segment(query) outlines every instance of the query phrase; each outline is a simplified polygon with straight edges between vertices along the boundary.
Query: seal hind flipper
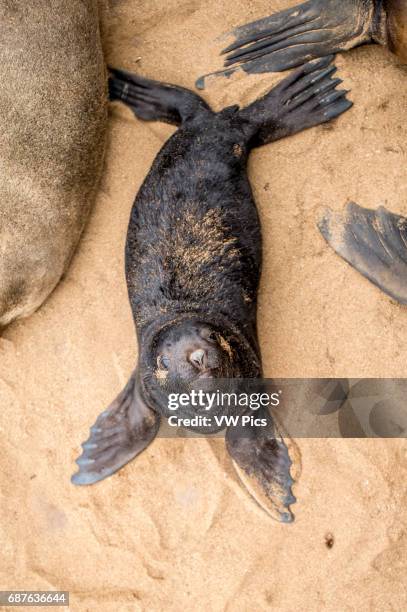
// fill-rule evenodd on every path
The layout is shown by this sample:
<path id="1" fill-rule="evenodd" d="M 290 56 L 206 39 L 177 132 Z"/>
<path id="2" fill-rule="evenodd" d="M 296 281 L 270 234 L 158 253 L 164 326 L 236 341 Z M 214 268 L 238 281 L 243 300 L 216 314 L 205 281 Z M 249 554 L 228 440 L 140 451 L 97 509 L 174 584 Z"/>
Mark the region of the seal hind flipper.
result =
<path id="1" fill-rule="evenodd" d="M 290 473 L 292 463 L 287 445 L 278 430 L 269 412 L 265 408 L 261 408 L 253 413 L 254 419 L 261 419 L 268 424 L 261 426 L 251 425 L 251 424 L 228 427 L 226 431 L 226 446 L 238 475 L 250 494 L 269 515 L 281 522 L 288 523 L 295 520 L 289 506 L 297 501 L 292 492 L 291 487 L 294 481 Z"/>
<path id="2" fill-rule="evenodd" d="M 250 122 L 256 129 L 251 144 L 255 146 L 263 145 L 333 119 L 352 107 L 352 102 L 346 99 L 347 90 L 335 90 L 336 86 L 341 83 L 341 79 L 333 79 L 332 76 L 336 69 L 331 63 L 333 56 L 329 56 L 306 64 L 280 82 L 268 93 L 239 112 L 240 118 Z"/>
<path id="3" fill-rule="evenodd" d="M 127 385 L 108 408 L 100 414 L 95 423 L 91 428 L 89 438 L 82 444 L 83 450 L 81 455 L 76 461 L 80 470 L 72 476 L 72 483 L 78 485 L 87 485 L 95 483 L 113 474 L 143 451 L 155 437 L 160 423 L 160 417 L 147 406 L 140 395 L 136 373 L 134 372 Z"/>
<path id="4" fill-rule="evenodd" d="M 111 101 L 119 100 L 129 106 L 137 117 L 146 121 L 161 121 L 178 126 L 184 121 L 195 116 L 200 111 L 209 111 L 209 107 L 201 97 L 188 89 L 166 83 L 162 83 L 136 75 L 120 69 L 109 68 L 111 75 L 109 82 L 109 96 Z"/>
<path id="5" fill-rule="evenodd" d="M 361 0 L 345 0 L 341 3 L 336 0 L 311 0 L 299 5 L 234 29 L 229 34 L 234 37 L 234 42 L 225 48 L 220 54 L 225 55 L 224 70 L 202 76 L 197 82 L 197 86 L 203 90 L 205 79 L 210 76 L 229 76 L 238 69 L 248 73 L 280 72 L 296 67 L 312 59 L 321 57 L 354 47 L 372 40 L 375 18 L 374 3 Z"/>
<path id="6" fill-rule="evenodd" d="M 326 240 L 336 253 L 387 294 L 402 304 L 407 304 L 407 219 L 380 207 L 377 211 L 361 207 L 354 203 L 350 203 L 344 214 L 334 213 L 328 209 L 318 224 L 319 229 Z"/>
<path id="7" fill-rule="evenodd" d="M 229 67 L 237 63 L 246 62 L 253 65 L 246 65 L 246 72 L 283 71 L 301 64 L 311 59 L 321 57 L 357 46 L 372 40 L 372 34 L 374 10 L 373 2 L 345 0 L 339 4 L 337 0 L 311 0 L 269 17 L 236 29 L 230 33 L 235 37 L 235 41 L 223 50 L 221 54 L 226 54 L 225 66 Z"/>

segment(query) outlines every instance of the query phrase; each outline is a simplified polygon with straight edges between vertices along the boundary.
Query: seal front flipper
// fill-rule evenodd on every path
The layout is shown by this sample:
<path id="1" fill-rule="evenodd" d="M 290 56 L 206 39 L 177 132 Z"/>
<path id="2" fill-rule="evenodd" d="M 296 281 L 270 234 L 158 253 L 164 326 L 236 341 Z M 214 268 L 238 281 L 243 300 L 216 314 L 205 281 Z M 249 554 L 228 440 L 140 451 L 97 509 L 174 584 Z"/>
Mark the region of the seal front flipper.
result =
<path id="1" fill-rule="evenodd" d="M 194 117 L 201 111 L 210 111 L 209 107 L 202 98 L 190 90 L 170 84 L 162 83 L 152 80 L 115 68 L 109 68 L 111 75 L 109 82 L 109 96 L 111 101 L 120 101 L 129 106 L 138 118 L 148 121 L 153 120 L 161 121 L 177 126 L 188 119 Z"/>
<path id="2" fill-rule="evenodd" d="M 89 485 L 110 476 L 134 458 L 146 448 L 155 437 L 160 423 L 160 417 L 147 406 L 141 396 L 136 371 L 132 376 L 124 389 L 107 409 L 101 413 L 90 430 L 90 436 L 82 445 L 84 453 L 76 460 L 80 470 L 72 476 L 72 483 L 78 485 Z"/>
<path id="3" fill-rule="evenodd" d="M 336 253 L 387 294 L 402 304 L 407 304 L 407 218 L 394 214 L 382 207 L 376 211 L 360 207 L 354 203 L 350 203 L 344 214 L 337 214 L 328 209 L 318 224 L 319 229 L 326 240 Z"/>
<path id="4" fill-rule="evenodd" d="M 257 423 L 261 421 L 262 425 L 250 424 L 243 424 L 242 416 L 237 426 L 229 426 L 226 432 L 226 447 L 233 460 L 233 463 L 239 477 L 251 495 L 265 511 L 278 521 L 288 523 L 294 520 L 289 506 L 296 501 L 291 489 L 293 481 L 290 471 L 292 463 L 286 443 L 280 434 L 269 412 L 264 407 L 246 416 L 255 418 Z"/>
<path id="5" fill-rule="evenodd" d="M 346 99 L 347 90 L 337 90 L 336 86 L 343 81 L 331 77 L 336 70 L 335 66 L 330 64 L 332 60 L 332 55 L 306 64 L 283 80 L 268 93 L 239 112 L 240 119 L 248 123 L 252 131 L 251 146 L 260 146 L 320 124 L 335 118 L 347 110 L 352 106 L 352 102 Z"/>

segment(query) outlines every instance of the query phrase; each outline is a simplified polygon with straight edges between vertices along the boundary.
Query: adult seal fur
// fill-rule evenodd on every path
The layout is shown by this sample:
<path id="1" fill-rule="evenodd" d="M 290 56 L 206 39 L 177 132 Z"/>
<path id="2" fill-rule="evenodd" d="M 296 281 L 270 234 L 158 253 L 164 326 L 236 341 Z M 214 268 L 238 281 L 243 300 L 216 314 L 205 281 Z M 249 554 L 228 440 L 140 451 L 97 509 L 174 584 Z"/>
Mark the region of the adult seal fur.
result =
<path id="1" fill-rule="evenodd" d="M 99 7 L 96 1 L 71 0 L 27 1 L 0 0 L 0 46 L 1 66 L 0 114 L 1 130 L 0 176 L 0 328 L 35 311 L 53 290 L 68 266 L 92 206 L 102 167 L 106 122 L 106 77 L 99 30 Z"/>
<path id="2" fill-rule="evenodd" d="M 261 264 L 261 234 L 259 221 L 246 170 L 250 149 L 290 135 L 338 116 L 351 106 L 343 91 L 335 90 L 339 80 L 330 77 L 335 70 L 329 58 L 306 65 L 283 81 L 262 98 L 243 109 L 233 106 L 216 113 L 196 94 L 186 89 L 145 79 L 120 70 L 114 70 L 110 85 L 111 99 L 125 102 L 140 119 L 165 121 L 180 127 L 161 149 L 134 202 L 126 241 L 126 277 L 130 302 L 137 332 L 139 349 L 138 365 L 128 384 L 111 406 L 99 416 L 77 462 L 80 469 L 73 477 L 73 483 L 81 485 L 92 484 L 114 473 L 148 446 L 157 433 L 161 417 L 170 416 L 165 389 L 172 386 L 192 385 L 216 379 L 258 378 L 263 374 L 256 326 L 256 306 Z M 226 431 L 226 445 L 240 475 L 252 493 L 272 515 L 285 522 L 293 520 L 288 506 L 294 501 L 291 491 L 290 459 L 287 447 L 267 410 L 263 408 L 255 412 L 264 419 L 265 426 L 249 426 L 243 431 L 229 426 Z M 178 412 L 178 416 L 191 415 L 188 407 Z"/>
<path id="3" fill-rule="evenodd" d="M 213 74 L 230 76 L 237 68 L 249 73 L 276 72 L 283 71 L 297 66 L 311 59 L 347 50 L 363 44 L 378 43 L 386 47 L 403 61 L 407 61 L 407 0 L 309 0 L 309 1 L 262 19 L 237 28 L 230 33 L 236 40 L 221 52 L 226 55 L 225 70 Z M 197 81 L 197 87 L 203 88 L 205 76 Z"/>

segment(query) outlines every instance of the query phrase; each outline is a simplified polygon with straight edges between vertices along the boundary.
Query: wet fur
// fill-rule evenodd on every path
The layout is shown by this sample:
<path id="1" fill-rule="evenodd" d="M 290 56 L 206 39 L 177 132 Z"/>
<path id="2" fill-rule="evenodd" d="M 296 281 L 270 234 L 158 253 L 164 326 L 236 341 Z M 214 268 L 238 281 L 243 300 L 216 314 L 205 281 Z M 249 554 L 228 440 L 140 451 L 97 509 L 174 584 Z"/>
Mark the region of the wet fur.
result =
<path id="1" fill-rule="evenodd" d="M 45 2 L 34 0 L 0 0 L 0 40 L 1 72 L 0 109 L 2 141 L 0 165 L 0 329 L 19 317 L 27 316 L 40 306 L 56 285 L 68 266 L 91 208 L 102 169 L 106 123 L 106 75 L 99 33 L 100 4 L 94 0 L 87 2 L 80 0 L 52 0 Z"/>

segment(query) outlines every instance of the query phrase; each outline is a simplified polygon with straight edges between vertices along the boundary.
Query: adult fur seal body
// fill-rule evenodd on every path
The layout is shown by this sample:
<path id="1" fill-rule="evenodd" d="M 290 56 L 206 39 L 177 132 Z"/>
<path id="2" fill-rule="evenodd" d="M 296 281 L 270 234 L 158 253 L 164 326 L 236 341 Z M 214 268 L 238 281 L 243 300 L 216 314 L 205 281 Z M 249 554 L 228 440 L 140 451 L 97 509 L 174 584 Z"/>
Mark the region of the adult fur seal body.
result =
<path id="1" fill-rule="evenodd" d="M 148 80 L 116 69 L 110 84 L 111 98 L 125 102 L 140 119 L 166 121 L 180 126 L 159 153 L 135 200 L 129 225 L 126 247 L 126 276 L 130 301 L 137 330 L 139 349 L 138 367 L 125 389 L 108 409 L 99 416 L 77 462 L 81 470 L 72 477 L 75 484 L 91 484 L 112 474 L 144 449 L 156 435 L 161 416 L 169 416 L 163 387 L 178 383 L 189 385 L 207 379 L 260 378 L 262 370 L 256 327 L 256 303 L 261 264 L 261 234 L 258 216 L 246 172 L 246 164 L 250 149 L 336 117 L 352 105 L 344 96 L 346 92 L 334 89 L 340 80 L 330 78 L 335 69 L 328 58 L 306 66 L 283 81 L 265 96 L 244 109 L 234 106 L 215 114 L 200 97 L 188 90 Z M 260 409 L 255 415 L 265 418 L 266 427 L 248 427 L 244 434 L 230 427 L 226 430 L 226 445 L 238 470 L 249 489 L 270 513 L 285 522 L 293 519 L 288 506 L 294 501 L 291 490 L 290 460 L 286 444 L 278 433 L 268 411 Z"/>
<path id="2" fill-rule="evenodd" d="M 221 52 L 226 55 L 225 70 L 212 74 L 229 76 L 236 70 L 241 69 L 249 73 L 275 72 L 287 70 L 312 59 L 347 50 L 362 44 L 378 43 L 386 47 L 403 61 L 407 62 L 407 0 L 311 0 L 275 14 L 268 17 L 237 28 L 230 33 L 236 40 Z M 198 87 L 203 88 L 205 76 L 196 81 Z"/>
<path id="3" fill-rule="evenodd" d="M 96 1 L 71 0 L 27 1 L 0 0 L 0 29 L 1 83 L 0 100 L 1 120 L 0 187 L 0 329 L 15 319 L 28 315 L 38 308 L 54 288 L 67 268 L 87 219 L 101 172 L 104 149 L 106 118 L 105 70 L 99 32 L 99 7 Z"/>

